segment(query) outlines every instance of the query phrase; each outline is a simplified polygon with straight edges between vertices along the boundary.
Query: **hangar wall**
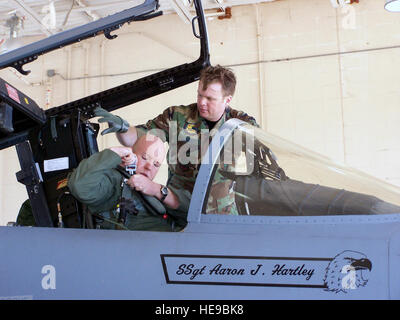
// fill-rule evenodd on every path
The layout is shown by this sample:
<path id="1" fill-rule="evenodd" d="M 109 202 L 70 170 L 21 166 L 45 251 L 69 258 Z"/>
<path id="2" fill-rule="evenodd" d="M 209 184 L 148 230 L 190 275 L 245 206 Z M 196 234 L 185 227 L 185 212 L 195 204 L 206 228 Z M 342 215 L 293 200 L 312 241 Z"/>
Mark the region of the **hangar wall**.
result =
<path id="1" fill-rule="evenodd" d="M 238 78 L 237 91 L 231 105 L 253 115 L 265 130 L 344 163 L 391 183 L 400 186 L 400 73 L 399 15 L 383 10 L 383 1 L 367 0 L 343 7 L 333 8 L 330 0 L 284 0 L 270 3 L 233 7 L 231 19 L 214 19 L 208 21 L 211 63 L 232 67 Z M 192 61 L 198 51 L 188 24 L 187 32 L 180 28 L 182 21 L 175 15 L 169 15 L 145 23 L 152 26 L 151 30 L 142 29 L 134 24 L 123 27 L 118 38 L 111 41 L 99 37 L 59 50 L 40 58 L 30 66 L 32 73 L 27 77 L 20 77 L 10 70 L 0 70 L 0 76 L 30 96 L 43 108 L 53 107 L 131 80 L 163 68 L 182 63 L 182 59 Z M 0 188 L 0 226 L 14 220 L 21 204 L 27 197 L 24 186 L 16 182 L 15 173 L 20 170 L 15 147 L 0 152 L 1 183 Z M 170 105 L 195 102 L 197 84 L 190 85 L 115 111 L 132 124 L 139 124 L 157 115 Z M 98 138 L 100 149 L 115 145 L 117 141 L 113 134 Z M 167 168 L 165 164 L 156 180 L 162 182 L 166 177 Z M 152 57 L 143 61 L 136 57 L 137 49 Z M 56 76 L 50 77 L 46 74 L 49 69 L 56 70 Z"/>

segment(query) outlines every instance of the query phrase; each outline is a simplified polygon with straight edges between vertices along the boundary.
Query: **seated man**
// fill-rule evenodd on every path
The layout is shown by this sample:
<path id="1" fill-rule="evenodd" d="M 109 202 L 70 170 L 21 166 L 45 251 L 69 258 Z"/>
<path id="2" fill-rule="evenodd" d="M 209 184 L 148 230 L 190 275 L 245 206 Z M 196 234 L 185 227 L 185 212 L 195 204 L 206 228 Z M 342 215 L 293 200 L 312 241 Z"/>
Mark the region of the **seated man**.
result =
<path id="1" fill-rule="evenodd" d="M 146 135 L 137 140 L 133 147 L 113 147 L 92 155 L 88 158 L 81 161 L 78 167 L 71 174 L 68 181 L 68 186 L 72 195 L 79 201 L 87 205 L 88 210 L 96 217 L 97 228 L 108 229 L 148 230 L 157 231 L 181 231 L 186 224 L 186 217 L 189 205 L 190 194 L 182 194 L 186 191 L 176 190 L 171 187 L 167 188 L 153 181 L 165 156 L 165 150 L 163 142 L 157 137 L 150 135 Z M 137 156 L 137 166 L 136 173 L 127 179 L 123 171 L 117 169 L 120 165 L 125 166 L 131 164 Z M 156 209 L 153 205 L 158 205 L 159 209 L 165 209 L 160 203 L 151 204 L 156 199 L 161 201 L 166 207 L 166 213 Z M 184 203 L 180 203 L 178 199 L 188 199 Z"/>

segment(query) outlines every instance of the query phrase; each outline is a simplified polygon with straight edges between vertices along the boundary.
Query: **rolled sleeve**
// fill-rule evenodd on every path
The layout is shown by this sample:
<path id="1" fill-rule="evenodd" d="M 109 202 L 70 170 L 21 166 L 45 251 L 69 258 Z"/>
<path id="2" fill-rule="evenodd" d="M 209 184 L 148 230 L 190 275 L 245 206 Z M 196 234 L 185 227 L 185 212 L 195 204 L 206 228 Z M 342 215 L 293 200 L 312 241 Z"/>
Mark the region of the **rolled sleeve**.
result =
<path id="1" fill-rule="evenodd" d="M 174 107 L 170 107 L 165 109 L 163 113 L 159 115 L 155 118 L 149 121 L 145 124 L 140 125 L 136 126 L 138 138 L 139 138 L 145 134 L 148 133 L 152 134 L 160 138 L 164 142 L 168 142 L 169 140 L 170 121 L 172 121 L 174 113 Z"/>

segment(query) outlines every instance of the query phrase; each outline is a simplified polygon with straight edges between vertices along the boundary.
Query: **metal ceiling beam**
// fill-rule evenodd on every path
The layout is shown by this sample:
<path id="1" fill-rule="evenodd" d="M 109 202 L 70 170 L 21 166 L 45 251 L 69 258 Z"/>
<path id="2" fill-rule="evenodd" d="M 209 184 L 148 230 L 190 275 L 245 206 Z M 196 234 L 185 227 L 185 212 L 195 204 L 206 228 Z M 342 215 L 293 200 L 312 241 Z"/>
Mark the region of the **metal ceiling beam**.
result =
<path id="1" fill-rule="evenodd" d="M 25 0 L 9 0 L 18 6 L 25 14 L 31 18 L 34 23 L 38 25 L 43 32 L 48 36 L 52 35 L 53 33 L 47 26 L 42 23 L 41 19 L 35 11 L 28 5 L 23 1 Z"/>
<path id="2" fill-rule="evenodd" d="M 81 7 L 82 7 L 87 16 L 91 18 L 90 21 L 94 21 L 100 19 L 101 17 L 98 13 L 91 10 L 86 3 L 82 0 L 73 0 Z"/>
<path id="3" fill-rule="evenodd" d="M 169 0 L 169 4 L 170 3 L 172 7 L 181 19 L 186 23 L 191 23 L 193 18 L 193 17 L 187 8 L 183 3 L 181 0 Z"/>
<path id="4" fill-rule="evenodd" d="M 127 8 L 129 8 L 137 5 L 143 1 L 132 0 L 130 1 L 119 1 L 104 3 L 98 5 L 92 4 L 88 5 L 87 3 L 86 6 L 87 7 L 83 7 L 79 8 L 75 7 L 71 10 L 75 11 L 94 10 L 99 10 L 104 9 L 110 7 L 121 5 L 127 6 Z"/>

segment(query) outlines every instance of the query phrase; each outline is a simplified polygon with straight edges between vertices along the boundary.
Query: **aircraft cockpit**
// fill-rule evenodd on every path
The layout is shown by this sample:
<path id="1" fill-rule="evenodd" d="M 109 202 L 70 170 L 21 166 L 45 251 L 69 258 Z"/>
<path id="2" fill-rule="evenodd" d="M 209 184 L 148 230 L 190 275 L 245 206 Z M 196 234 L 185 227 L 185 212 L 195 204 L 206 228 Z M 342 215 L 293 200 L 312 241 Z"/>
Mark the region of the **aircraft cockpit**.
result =
<path id="1" fill-rule="evenodd" d="M 202 214 L 228 214 L 250 216 L 309 216 L 366 215 L 400 213 L 400 189 L 356 170 L 347 167 L 260 129 L 236 119 L 226 123 L 212 142 L 207 153 L 204 157 L 197 184 L 198 189 L 207 185 L 203 197 L 199 200 Z M 194 195 L 198 194 L 195 187 Z"/>
<path id="2" fill-rule="evenodd" d="M 151 314 L 166 315 L 164 299 L 201 300 L 208 299 L 238 301 L 233 304 L 200 304 L 195 308 L 175 307 L 171 310 L 187 310 L 180 315 L 200 314 L 249 315 L 241 301 L 253 299 L 400 299 L 400 188 L 331 160 L 237 119 L 231 119 L 222 125 L 211 139 L 187 139 L 188 147 L 182 155 L 198 161 L 197 142 L 208 143 L 200 148 L 204 153 L 197 175 L 189 206 L 186 227 L 178 232 L 133 230 L 129 231 L 96 229 L 93 216 L 85 206 L 72 196 L 67 183 L 69 174 L 84 159 L 104 148 L 104 144 L 96 142 L 101 127 L 94 119 L 94 109 L 100 106 L 110 112 L 144 101 L 126 112 L 134 117 L 131 126 L 152 118 L 145 100 L 158 96 L 163 107 L 167 105 L 166 93 L 197 81 L 202 69 L 210 65 L 210 59 L 206 19 L 201 0 L 189 1 L 191 15 L 185 28 L 165 15 L 166 23 L 154 22 L 150 29 L 144 26 L 145 20 L 163 16 L 157 0 L 144 0 L 133 7 L 75 28 L 69 29 L 0 55 L 0 69 L 11 67 L 23 75 L 47 73 L 46 79 L 65 95 L 51 107 L 46 93 L 46 108 L 24 94 L 26 87 L 19 87 L 0 79 L 0 150 L 15 146 L 21 170 L 16 173 L 17 181 L 25 186 L 24 203 L 29 204 L 35 227 L 14 223 L 0 227 L 0 285 L 0 299 L 148 299 L 161 301 Z M 38 57 L 74 43 L 78 44 L 54 55 L 58 71 Z M 101 62 L 98 81 L 87 74 L 92 62 Z M 127 22 L 136 22 L 126 31 L 116 31 Z M 80 78 L 81 71 L 85 76 L 83 85 L 72 82 Z M 148 46 L 134 46 L 136 37 Z M 169 53 L 160 57 L 159 45 Z M 53 75 L 62 78 L 61 82 L 50 80 Z M 81 44 L 90 38 L 94 42 L 87 46 Z M 66 66 L 57 65 L 65 57 Z M 176 35 L 163 39 L 166 32 Z M 166 219 L 159 209 L 153 211 Z M 3 196 L 8 205 L 13 201 Z M 8 207 L 2 213 L 14 211 Z"/>

